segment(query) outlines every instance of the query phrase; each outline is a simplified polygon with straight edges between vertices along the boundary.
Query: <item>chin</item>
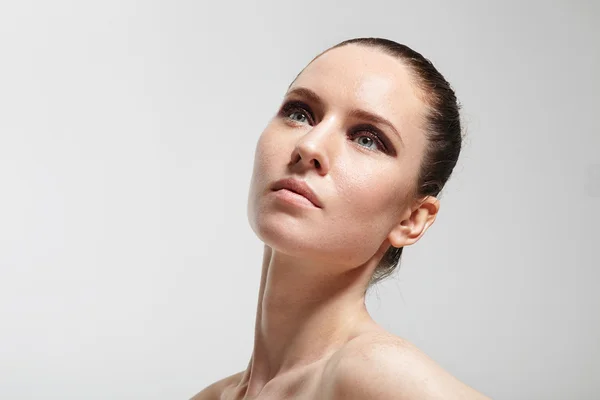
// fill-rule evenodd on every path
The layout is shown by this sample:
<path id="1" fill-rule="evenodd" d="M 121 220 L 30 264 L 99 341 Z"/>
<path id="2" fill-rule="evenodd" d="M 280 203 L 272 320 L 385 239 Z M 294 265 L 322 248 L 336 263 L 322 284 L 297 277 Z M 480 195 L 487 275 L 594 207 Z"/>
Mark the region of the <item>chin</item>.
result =
<path id="1" fill-rule="evenodd" d="M 252 220 L 250 223 L 252 229 L 259 239 L 271 248 L 280 252 L 294 256 L 305 256 L 313 251 L 308 240 L 299 233 L 298 229 L 294 229 L 284 224 L 273 221 L 263 221 Z"/>

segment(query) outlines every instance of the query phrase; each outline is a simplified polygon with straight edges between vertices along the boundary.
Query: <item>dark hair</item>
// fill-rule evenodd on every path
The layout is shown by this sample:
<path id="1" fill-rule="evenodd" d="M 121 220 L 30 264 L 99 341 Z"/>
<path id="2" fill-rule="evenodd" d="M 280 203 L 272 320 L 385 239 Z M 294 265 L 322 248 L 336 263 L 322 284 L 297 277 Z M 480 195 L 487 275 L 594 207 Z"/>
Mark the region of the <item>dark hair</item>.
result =
<path id="1" fill-rule="evenodd" d="M 398 58 L 408 66 L 411 72 L 414 82 L 421 91 L 422 99 L 428 107 L 428 111 L 425 117 L 425 132 L 427 140 L 427 145 L 420 169 L 414 195 L 415 200 L 429 196 L 439 197 L 441 191 L 448 180 L 457 162 L 462 144 L 462 136 L 459 111 L 461 107 L 451 86 L 433 64 L 421 54 L 406 46 L 390 40 L 381 38 L 356 38 L 344 41 L 322 52 L 315 59 L 329 50 L 351 44 L 359 45 L 377 49 L 387 54 Z M 377 266 L 371 279 L 371 285 L 389 276 L 399 265 L 403 247 L 397 248 L 390 246 Z"/>

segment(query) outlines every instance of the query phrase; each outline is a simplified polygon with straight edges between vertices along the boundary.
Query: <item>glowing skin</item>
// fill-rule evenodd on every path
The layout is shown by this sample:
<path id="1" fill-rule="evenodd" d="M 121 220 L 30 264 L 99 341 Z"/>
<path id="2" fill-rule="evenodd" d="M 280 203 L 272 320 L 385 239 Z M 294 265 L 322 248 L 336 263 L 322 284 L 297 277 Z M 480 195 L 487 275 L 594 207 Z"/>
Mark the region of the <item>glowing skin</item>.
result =
<path id="1" fill-rule="evenodd" d="M 268 124 L 258 140 L 248 200 L 248 220 L 253 230 L 265 244 L 255 330 L 254 350 L 246 370 L 216 383 L 197 395 L 195 399 L 413 399 L 482 399 L 486 398 L 454 378 L 410 343 L 387 332 L 372 320 L 365 307 L 365 290 L 376 266 L 389 246 L 402 247 L 416 242 L 434 221 L 440 206 L 437 198 L 414 199 L 417 176 L 426 145 L 423 117 L 427 107 L 406 66 L 397 59 L 374 49 L 353 45 L 327 51 L 307 66 L 289 88 L 278 111 Z M 306 181 L 322 202 L 322 208 L 306 207 L 283 200 L 270 189 L 276 180 L 292 177 Z M 367 119 L 354 110 L 366 111 L 388 120 L 391 126 Z M 307 89 L 319 96 L 319 101 L 304 93 Z M 285 106 L 291 101 L 305 105 Z M 373 135 L 378 130 L 382 143 Z"/>
<path id="2" fill-rule="evenodd" d="M 407 217 L 408 198 L 412 194 L 425 144 L 425 140 L 420 128 L 422 104 L 414 92 L 405 67 L 393 58 L 369 49 L 350 46 L 324 54 L 307 67 L 289 89 L 307 88 L 318 94 L 323 100 L 323 104 L 310 103 L 306 97 L 291 95 L 284 100 L 300 100 L 309 104 L 318 121 L 298 123 L 285 116 L 277 116 L 271 120 L 258 141 L 248 211 L 251 226 L 263 241 L 289 254 L 330 264 L 340 264 L 339 269 L 348 269 L 364 263 L 377 251 L 402 216 Z M 276 180 L 291 175 L 305 179 L 324 203 L 324 209 L 313 212 L 294 212 L 274 205 L 272 197 L 268 196 L 269 184 Z M 354 109 L 363 109 L 378 114 L 391 121 L 402 136 L 402 140 L 390 129 L 381 127 L 390 144 L 391 156 L 374 144 L 362 145 L 369 139 L 350 134 L 351 128 L 365 121 L 355 118 L 348 118 L 347 113 Z M 322 168 L 317 169 L 309 163 L 316 158 Z M 395 230 L 396 240 L 401 240 L 402 232 Z M 302 160 L 290 165 L 300 155 Z"/>

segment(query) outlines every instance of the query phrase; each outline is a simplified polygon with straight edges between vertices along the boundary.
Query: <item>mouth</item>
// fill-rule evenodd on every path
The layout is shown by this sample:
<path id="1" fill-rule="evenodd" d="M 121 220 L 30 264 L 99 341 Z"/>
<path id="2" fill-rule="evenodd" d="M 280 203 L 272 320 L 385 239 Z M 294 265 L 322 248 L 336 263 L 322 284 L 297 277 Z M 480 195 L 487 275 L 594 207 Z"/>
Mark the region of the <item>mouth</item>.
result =
<path id="1" fill-rule="evenodd" d="M 304 181 L 292 178 L 288 178 L 277 181 L 272 187 L 272 191 L 278 192 L 281 198 L 297 202 L 310 203 L 313 207 L 322 208 L 322 204 L 320 200 L 313 190 Z"/>

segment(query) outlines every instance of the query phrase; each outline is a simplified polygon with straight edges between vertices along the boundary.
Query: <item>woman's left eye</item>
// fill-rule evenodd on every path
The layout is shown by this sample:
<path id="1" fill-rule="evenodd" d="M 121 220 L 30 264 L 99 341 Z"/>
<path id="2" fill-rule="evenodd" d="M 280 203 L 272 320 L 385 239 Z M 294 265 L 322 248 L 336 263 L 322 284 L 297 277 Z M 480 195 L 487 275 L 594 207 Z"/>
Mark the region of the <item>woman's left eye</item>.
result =
<path id="1" fill-rule="evenodd" d="M 355 139 L 359 139 L 359 143 L 365 147 L 372 150 L 377 150 L 370 146 L 374 145 L 380 149 L 378 150 L 384 151 L 387 149 L 379 137 L 375 134 L 368 131 L 362 130 L 353 135 Z"/>

